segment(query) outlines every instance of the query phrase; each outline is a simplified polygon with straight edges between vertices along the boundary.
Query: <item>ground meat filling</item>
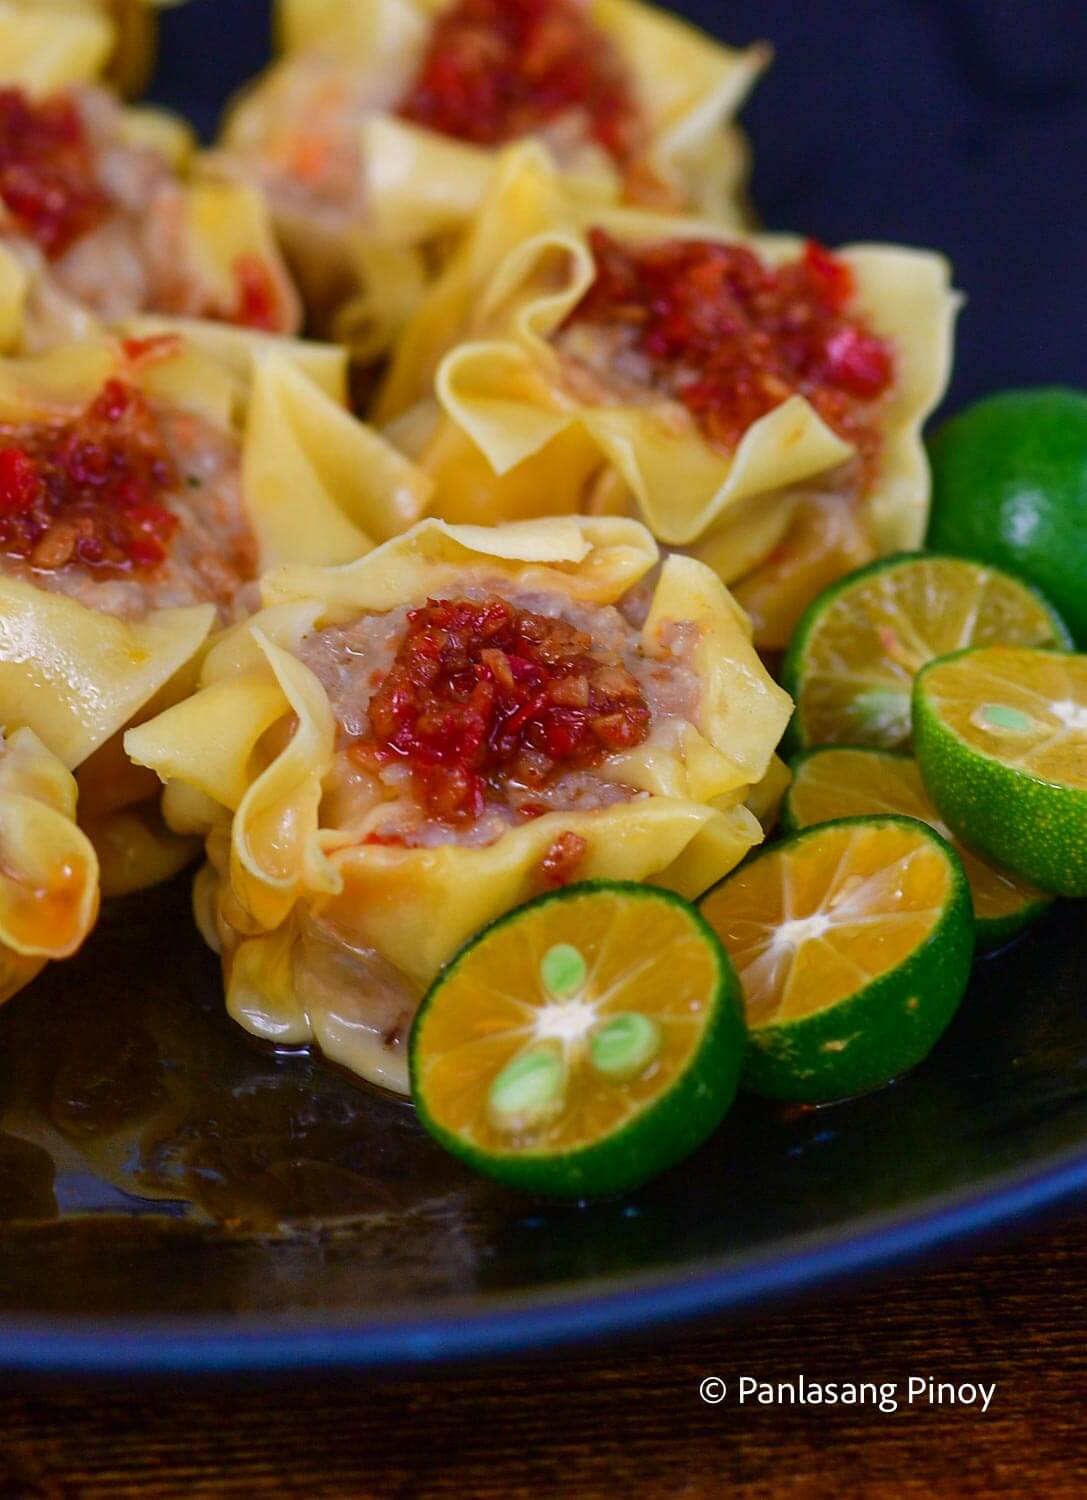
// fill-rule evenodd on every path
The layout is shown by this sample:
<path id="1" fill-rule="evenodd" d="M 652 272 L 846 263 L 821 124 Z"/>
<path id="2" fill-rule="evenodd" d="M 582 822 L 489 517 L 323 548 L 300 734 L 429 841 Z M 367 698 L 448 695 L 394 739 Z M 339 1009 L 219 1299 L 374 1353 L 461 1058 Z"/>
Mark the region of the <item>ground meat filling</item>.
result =
<path id="1" fill-rule="evenodd" d="M 149 609 L 212 601 L 226 618 L 237 592 L 256 572 L 256 547 L 241 510 L 236 442 L 185 413 L 154 409 L 136 386 L 114 377 L 77 418 L 0 426 L 0 570 L 52 591 L 64 593 L 99 611 L 140 619 Z"/>
<path id="2" fill-rule="evenodd" d="M 608 37 L 592 24 L 583 0 L 459 0 L 436 22 L 424 60 L 400 108 L 401 115 L 440 133 L 485 146 L 495 146 L 535 133 L 568 135 L 595 143 L 620 165 L 627 165 L 644 145 L 646 129 L 624 62 Z"/>
<path id="3" fill-rule="evenodd" d="M 359 825 L 366 842 L 414 847 L 493 842 L 511 827 L 547 813 L 597 810 L 643 795 L 606 771 L 609 759 L 648 742 L 674 745 L 676 729 L 697 717 L 698 678 L 687 662 L 691 642 L 678 636 L 673 654 L 660 659 L 644 654 L 638 628 L 614 607 L 582 605 L 555 593 L 502 591 L 485 578 L 452 596 L 320 631 L 303 643 L 300 656 L 324 684 L 339 725 L 339 753 L 326 789 L 324 817 L 346 832 Z M 583 841 L 572 833 L 551 849 L 540 874 L 545 883 L 563 883 L 585 852 Z"/>
<path id="4" fill-rule="evenodd" d="M 595 228 L 589 236 L 598 274 L 555 338 L 575 373 L 581 369 L 622 399 L 644 399 L 647 391 L 682 405 L 713 444 L 731 453 L 754 422 L 795 394 L 803 395 L 832 429 L 857 448 L 860 462 L 852 466 L 851 481 L 861 493 L 875 476 L 880 444 L 880 401 L 894 385 L 895 367 L 892 347 L 870 329 L 863 315 L 851 307 L 856 291 L 850 266 L 813 242 L 800 257 L 771 268 L 745 247 L 697 240 L 676 240 L 632 247 Z"/>
<path id="5" fill-rule="evenodd" d="M 182 191 L 166 159 L 158 151 L 124 140 L 120 108 L 106 94 L 90 89 L 63 93 L 38 101 L 15 88 L 0 89 L 0 234 L 30 243 L 48 263 L 52 278 L 63 292 L 103 317 L 115 319 L 146 311 L 203 317 L 266 331 L 283 331 L 291 318 L 274 270 L 258 257 L 244 254 L 234 263 L 232 295 L 227 299 L 203 286 L 187 264 L 182 243 Z"/>

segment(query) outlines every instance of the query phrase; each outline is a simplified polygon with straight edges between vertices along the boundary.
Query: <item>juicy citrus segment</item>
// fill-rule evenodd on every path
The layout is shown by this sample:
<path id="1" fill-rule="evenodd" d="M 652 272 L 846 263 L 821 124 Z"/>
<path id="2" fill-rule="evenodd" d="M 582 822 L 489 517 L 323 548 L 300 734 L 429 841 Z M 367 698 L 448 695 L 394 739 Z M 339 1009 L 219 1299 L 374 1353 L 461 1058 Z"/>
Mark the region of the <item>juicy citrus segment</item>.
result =
<path id="1" fill-rule="evenodd" d="M 951 732 L 973 749 L 1036 779 L 1078 789 L 1087 789 L 1087 657 L 995 646 L 951 661 L 935 663 L 926 676 L 926 693 L 929 704 Z"/>
<path id="2" fill-rule="evenodd" d="M 910 700 L 914 676 L 930 660 L 969 646 L 999 642 L 1035 646 L 1067 645 L 1067 632 L 1042 598 L 1020 581 L 995 569 L 961 559 L 916 555 L 882 561 L 842 581 L 817 600 L 801 623 L 785 665 L 785 684 L 798 703 L 793 734 L 804 744 L 861 744 L 893 749 L 908 744 L 910 736 Z"/>
<path id="3" fill-rule="evenodd" d="M 466 950 L 432 994 L 413 1054 L 413 1080 L 432 1122 L 478 1152 L 565 1154 L 613 1134 L 670 1090 L 689 1067 L 715 1009 L 721 977 L 719 955 L 689 907 L 656 891 L 633 901 L 624 888 L 588 887 L 525 907 Z M 527 1096 L 534 1109 L 517 1112 Z"/>
<path id="4" fill-rule="evenodd" d="M 720 936 L 739 974 L 751 1027 L 799 1020 L 831 1007 L 903 962 L 932 933 L 946 905 L 950 884 L 949 864 L 943 852 L 925 833 L 904 823 L 846 823 L 825 828 L 823 837 L 798 839 L 747 865 L 705 902 L 702 910 Z"/>
<path id="5" fill-rule="evenodd" d="M 1010 934 L 1005 925 L 1008 919 L 1027 915 L 1050 899 L 1038 888 L 988 864 L 953 837 L 925 789 L 917 762 L 905 754 L 855 747 L 838 747 L 815 750 L 800 758 L 793 768 L 794 779 L 786 802 L 786 822 L 794 830 L 846 817 L 876 814 L 897 814 L 922 820 L 951 842 L 964 866 L 982 938 L 986 924 L 994 924 L 993 941 L 1005 941 Z"/>

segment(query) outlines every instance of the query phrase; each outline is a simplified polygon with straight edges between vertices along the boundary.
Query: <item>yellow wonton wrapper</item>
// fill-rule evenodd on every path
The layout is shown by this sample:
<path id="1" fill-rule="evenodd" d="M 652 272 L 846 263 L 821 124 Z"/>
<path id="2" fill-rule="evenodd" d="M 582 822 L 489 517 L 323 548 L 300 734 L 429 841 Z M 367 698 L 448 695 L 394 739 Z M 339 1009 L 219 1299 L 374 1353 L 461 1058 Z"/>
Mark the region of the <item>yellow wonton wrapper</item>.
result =
<path id="1" fill-rule="evenodd" d="M 130 363 L 118 343 L 102 340 L 22 360 L 0 360 L 0 424 L 74 415 L 84 409 L 109 377 L 122 371 L 152 398 L 186 410 L 238 438 L 243 505 L 258 544 L 260 570 L 290 561 L 329 564 L 352 560 L 413 523 L 426 505 L 430 485 L 398 452 L 344 407 L 345 359 L 343 351 L 206 324 L 169 324 L 162 319 L 131 331 L 176 333 L 176 348 L 165 356 Z M 142 805 L 156 783 L 128 765 L 118 737 L 125 727 L 191 689 L 196 659 L 216 621 L 212 604 L 151 612 L 139 623 L 126 622 L 15 577 L 0 577 L 0 725 L 31 727 L 67 768 L 81 767 L 81 817 L 99 845 L 106 894 L 141 888 L 173 874 L 191 856 L 191 843 L 161 839 L 153 815 L 150 833 Z"/>
<path id="2" fill-rule="evenodd" d="M 0 0 L 0 86 L 15 81 L 43 94 L 73 84 L 91 82 L 104 77 L 127 97 L 135 97 L 145 86 L 154 62 L 156 38 L 156 9 L 185 0 Z"/>
<path id="3" fill-rule="evenodd" d="M 0 86 L 16 84 L 36 94 L 47 94 L 70 85 L 92 82 L 101 77 L 113 52 L 117 34 L 104 6 L 92 0 L 0 0 Z"/>
<path id="4" fill-rule="evenodd" d="M 356 210 L 324 219 L 280 200 L 278 220 L 309 304 L 363 358 L 381 353 L 391 344 L 451 242 L 478 209 L 493 173 L 497 151 L 440 135 L 397 117 L 396 108 L 415 75 L 434 21 L 454 0 L 279 0 L 279 29 L 286 56 L 245 94 L 227 123 L 226 150 L 288 175 L 322 144 L 321 112 L 343 111 L 342 95 L 351 80 L 365 90 L 365 117 L 358 126 L 359 178 L 342 196 L 355 198 Z M 746 148 L 731 122 L 769 58 L 768 48 L 729 49 L 672 15 L 634 0 L 586 0 L 591 21 L 613 41 L 628 67 L 648 123 L 648 149 L 624 177 L 603 149 L 586 146 L 563 164 L 573 190 L 595 202 L 653 201 L 737 222 L 737 192 L 747 166 Z"/>
<path id="5" fill-rule="evenodd" d="M 76 780 L 30 729 L 21 728 L 6 737 L 0 731 L 0 1004 L 22 988 L 52 959 L 66 958 L 77 950 L 95 923 L 99 905 L 98 864 L 93 846 L 76 824 Z"/>
<path id="6" fill-rule="evenodd" d="M 664 563 L 642 635 L 645 653 L 664 658 L 674 622 L 688 622 L 697 634 L 686 661 L 701 685 L 696 719 L 677 734 L 611 758 L 597 773 L 648 794 L 591 811 L 553 812 L 514 827 L 487 846 L 388 847 L 363 842 L 388 809 L 374 808 L 347 830 L 330 825 L 324 793 L 333 768 L 336 728 L 326 690 L 293 651 L 314 630 L 455 591 L 473 577 L 501 578 L 516 588 L 556 590 L 579 602 L 612 604 L 656 566 L 658 550 L 643 526 L 625 518 L 568 518 L 486 529 L 426 521 L 353 565 L 333 570 L 293 567 L 276 570 L 263 581 L 265 610 L 224 638 L 205 659 L 199 693 L 125 736 L 128 753 L 167 782 L 166 809 L 175 827 L 207 835 L 209 866 L 197 881 L 196 900 L 202 931 L 222 951 L 229 1013 L 255 1034 L 287 1044 L 318 1043 L 327 1055 L 374 1081 L 405 1090 L 404 1034 L 411 1012 L 426 985 L 469 935 L 540 890 L 540 861 L 562 833 L 575 832 L 588 846 L 578 876 L 651 880 L 693 897 L 734 866 L 763 835 L 744 801 L 765 775 L 791 710 L 790 700 L 767 676 L 752 648 L 748 624 L 715 574 L 693 559 L 674 557 Z"/>
<path id="7" fill-rule="evenodd" d="M 794 396 L 753 424 L 732 455 L 712 446 L 682 407 L 661 400 L 625 405 L 602 389 L 597 400 L 569 380 L 551 338 L 594 280 L 594 261 L 585 234 L 594 224 L 632 242 L 692 237 L 722 238 L 721 229 L 695 220 L 587 207 L 569 194 L 545 157 L 531 145 L 507 152 L 487 201 L 461 249 L 421 305 L 399 345 L 375 415 L 437 481 L 436 513 L 456 522 L 490 523 L 547 512 L 635 510 L 663 544 L 694 549 L 730 584 L 748 577 L 782 541 L 804 494 L 820 487 L 855 451 L 824 424 L 805 398 Z M 895 349 L 897 382 L 882 406 L 882 444 L 878 477 L 862 506 L 867 557 L 919 544 L 925 528 L 930 482 L 920 427 L 945 390 L 950 368 L 956 295 L 949 288 L 949 265 L 936 254 L 883 246 L 853 246 L 837 252 L 855 275 L 857 308 Z M 804 243 L 784 236 L 732 236 L 772 265 L 797 256 Z"/>

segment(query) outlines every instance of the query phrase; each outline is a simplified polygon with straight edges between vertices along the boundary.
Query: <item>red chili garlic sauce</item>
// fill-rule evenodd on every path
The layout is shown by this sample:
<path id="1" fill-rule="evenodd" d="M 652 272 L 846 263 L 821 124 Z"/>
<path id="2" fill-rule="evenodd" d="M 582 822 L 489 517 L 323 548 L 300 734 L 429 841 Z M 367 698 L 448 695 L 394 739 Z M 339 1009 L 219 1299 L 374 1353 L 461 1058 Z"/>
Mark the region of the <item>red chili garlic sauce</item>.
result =
<path id="1" fill-rule="evenodd" d="M 16 88 L 0 88 L 0 239 L 35 265 L 48 264 L 50 282 L 61 292 L 109 321 L 146 311 L 212 318 L 267 331 L 286 331 L 292 317 L 274 269 L 255 256 L 240 256 L 234 267 L 235 291 L 230 305 L 219 304 L 188 263 L 183 242 L 183 192 L 168 162 L 157 150 L 125 141 L 121 108 L 110 96 L 96 89 L 71 90 L 36 102 Z"/>
<path id="2" fill-rule="evenodd" d="M 617 164 L 626 167 L 645 145 L 646 126 L 626 66 L 610 38 L 591 22 L 585 0 L 459 0 L 438 19 L 419 70 L 399 109 L 402 116 L 440 133 L 484 146 L 496 146 L 538 133 L 552 140 L 561 158 L 592 142 Z"/>
<path id="3" fill-rule="evenodd" d="M 229 619 L 237 592 L 256 575 L 256 546 L 240 501 L 238 442 L 189 413 L 150 403 L 134 385 L 115 377 L 78 416 L 45 422 L 0 424 L 0 572 L 64 594 L 95 610 L 135 621 L 151 610 L 209 601 L 215 603 L 223 620 Z"/>
<path id="4" fill-rule="evenodd" d="M 857 449 L 858 461 L 843 468 L 842 484 L 862 495 L 874 478 L 879 457 L 881 401 L 895 384 L 893 347 L 871 330 L 864 315 L 852 307 L 856 288 L 850 266 L 812 241 L 799 257 L 772 268 L 747 247 L 696 240 L 676 240 L 633 246 L 595 228 L 589 236 L 598 271 L 594 282 L 555 337 L 571 384 L 591 401 L 671 401 L 689 415 L 712 444 L 729 453 L 758 419 L 795 394 L 804 395 L 827 425 Z"/>
<path id="5" fill-rule="evenodd" d="M 643 795 L 606 772 L 610 759 L 645 743 L 667 744 L 697 712 L 698 682 L 687 661 L 689 642 L 678 627 L 667 658 L 646 656 L 638 628 L 620 607 L 582 604 L 556 592 L 526 591 L 481 575 L 466 579 L 454 595 L 327 629 L 306 639 L 299 654 L 326 687 L 339 727 L 339 746 L 325 814 L 343 830 L 367 820 L 366 842 L 412 847 L 491 844 L 509 829 L 548 812 L 590 811 Z M 585 841 L 573 832 L 556 840 L 540 870 L 542 884 L 561 884 L 575 876 Z M 373 820 L 373 812 L 387 803 L 388 816 Z"/>

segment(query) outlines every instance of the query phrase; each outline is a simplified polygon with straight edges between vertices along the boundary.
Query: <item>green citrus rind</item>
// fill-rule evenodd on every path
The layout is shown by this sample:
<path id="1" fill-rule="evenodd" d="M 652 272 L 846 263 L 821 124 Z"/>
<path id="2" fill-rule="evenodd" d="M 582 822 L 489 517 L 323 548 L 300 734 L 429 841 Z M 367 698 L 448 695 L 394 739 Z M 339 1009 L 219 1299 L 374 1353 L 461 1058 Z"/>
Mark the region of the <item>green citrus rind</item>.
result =
<path id="1" fill-rule="evenodd" d="M 1082 586 L 1087 568 L 1087 394 L 1073 389 L 1055 387 L 1001 392 L 976 403 L 943 424 L 928 444 L 934 483 L 927 544 L 943 552 L 984 560 L 1023 576 L 1040 588 L 1064 615 L 1081 646 L 1087 644 L 1087 593 Z"/>
<path id="2" fill-rule="evenodd" d="M 789 757 L 802 750 L 827 741 L 816 741 L 807 729 L 804 713 L 805 678 L 815 635 L 831 608 L 845 596 L 864 586 L 868 580 L 905 567 L 936 562 L 972 567 L 999 574 L 1031 600 L 1050 623 L 1052 636 L 1035 644 L 1073 648 L 1071 632 L 1051 603 L 1030 583 L 1020 576 L 992 564 L 930 551 L 916 551 L 896 554 L 876 561 L 836 581 L 811 603 L 801 618 L 782 664 L 781 683 L 794 700 L 795 709 L 779 753 Z M 860 744 L 854 729 L 848 736 L 831 743 Z M 881 741 L 869 741 L 874 748 L 896 748 L 897 744 Z M 908 715 L 908 699 L 904 705 Z"/>
<path id="3" fill-rule="evenodd" d="M 975 912 L 976 952 L 979 956 L 989 956 L 1004 948 L 1045 914 L 1053 905 L 1053 898 L 1043 896 L 1035 899 L 1025 899 L 1019 908 L 999 917 L 982 917 Z M 911 761 L 915 758 L 907 751 L 882 749 L 870 746 L 835 745 L 831 746 L 816 746 L 798 753 L 790 762 L 793 778 L 783 800 L 781 814 L 781 827 L 786 834 L 797 833 L 820 824 L 804 822 L 796 812 L 794 794 L 798 789 L 804 766 L 823 757 L 832 756 L 844 751 L 899 761 Z M 872 809 L 868 816 L 882 816 L 882 810 Z"/>
<path id="4" fill-rule="evenodd" d="M 999 953 L 1038 922 L 1053 907 L 1054 898 L 1050 896 L 1026 902 L 1017 910 L 1001 918 L 975 918 L 976 937 L 976 953 L 978 957 L 989 958 Z"/>
<path id="5" fill-rule="evenodd" d="M 972 905 L 965 873 L 952 847 L 926 823 L 898 816 L 843 818 L 814 826 L 752 855 L 742 868 L 757 860 L 782 858 L 801 841 L 822 837 L 827 830 L 850 826 L 909 825 L 941 851 L 949 866 L 948 896 L 940 916 L 926 937 L 903 962 L 821 1012 L 796 1020 L 750 1027 L 741 1086 L 751 1093 L 778 1100 L 812 1104 L 833 1102 L 866 1093 L 913 1069 L 927 1057 L 955 1015 L 970 978 L 975 939 Z M 714 905 L 739 870 L 714 887 L 699 901 L 712 926 Z"/>
<path id="6" fill-rule="evenodd" d="M 966 744 L 947 726 L 930 701 L 929 682 L 935 667 L 970 656 L 985 648 L 969 648 L 932 662 L 916 678 L 913 696 L 913 728 L 915 751 L 926 788 L 943 819 L 960 839 L 990 861 L 1055 895 L 1078 899 L 1087 896 L 1087 790 L 1045 781 Z"/>
<path id="7" fill-rule="evenodd" d="M 744 1055 L 746 1032 L 740 987 L 731 963 L 716 934 L 695 907 L 671 891 L 638 883 L 599 880 L 577 883 L 539 897 L 496 920 L 468 942 L 441 972 L 424 997 L 414 1020 L 408 1047 L 412 1097 L 423 1125 L 440 1145 L 478 1172 L 517 1189 L 540 1196 L 577 1199 L 614 1195 L 637 1187 L 691 1153 L 717 1129 L 736 1096 Z M 527 1149 L 500 1153 L 484 1152 L 434 1119 L 420 1081 L 420 1056 L 426 1040 L 427 1021 L 467 954 L 544 906 L 572 902 L 595 892 L 637 901 L 667 902 L 681 910 L 712 953 L 716 975 L 715 990 L 701 1040 L 684 1070 L 671 1086 L 619 1129 L 574 1150 L 558 1153 Z M 564 939 L 577 943 L 575 928 Z"/>

